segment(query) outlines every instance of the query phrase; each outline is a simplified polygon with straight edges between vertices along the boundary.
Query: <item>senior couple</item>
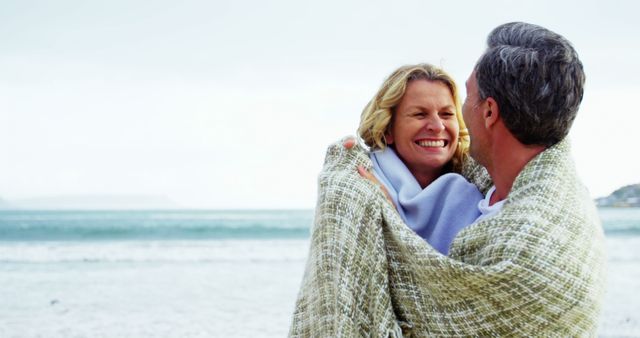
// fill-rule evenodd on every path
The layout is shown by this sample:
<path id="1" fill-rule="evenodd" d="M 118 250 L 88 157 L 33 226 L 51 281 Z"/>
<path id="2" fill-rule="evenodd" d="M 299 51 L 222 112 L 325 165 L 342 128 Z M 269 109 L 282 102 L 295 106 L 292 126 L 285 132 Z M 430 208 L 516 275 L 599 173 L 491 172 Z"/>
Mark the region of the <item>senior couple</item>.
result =
<path id="1" fill-rule="evenodd" d="M 330 147 L 319 180 L 319 193 L 308 261 L 293 317 L 290 336 L 301 337 L 554 336 L 595 336 L 604 288 L 603 235 L 593 203 L 576 174 L 566 138 L 582 99 L 585 76 L 577 53 L 565 38 L 544 28 L 526 23 L 505 23 L 488 34 L 487 47 L 466 82 L 467 98 L 461 107 L 455 82 L 445 72 L 427 64 L 402 67 L 391 74 L 362 113 L 358 134 L 371 151 L 367 151 L 351 139 Z"/>

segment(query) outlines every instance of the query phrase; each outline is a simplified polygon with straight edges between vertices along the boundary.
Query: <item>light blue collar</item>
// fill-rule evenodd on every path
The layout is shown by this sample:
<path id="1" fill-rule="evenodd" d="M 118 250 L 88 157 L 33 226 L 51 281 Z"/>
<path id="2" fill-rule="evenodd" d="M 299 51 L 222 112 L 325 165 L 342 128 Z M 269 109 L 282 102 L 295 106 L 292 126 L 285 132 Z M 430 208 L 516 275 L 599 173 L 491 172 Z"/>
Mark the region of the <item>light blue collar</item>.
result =
<path id="1" fill-rule="evenodd" d="M 415 178 L 393 149 L 388 146 L 385 150 L 371 152 L 370 156 L 373 163 L 374 174 L 388 190 L 399 213 L 406 224 L 442 254 L 447 254 L 451 243 L 458 232 L 475 221 L 479 217 L 478 202 L 484 198 L 476 187 L 459 174 L 449 173 L 442 175 L 425 188 L 423 190 Z"/>

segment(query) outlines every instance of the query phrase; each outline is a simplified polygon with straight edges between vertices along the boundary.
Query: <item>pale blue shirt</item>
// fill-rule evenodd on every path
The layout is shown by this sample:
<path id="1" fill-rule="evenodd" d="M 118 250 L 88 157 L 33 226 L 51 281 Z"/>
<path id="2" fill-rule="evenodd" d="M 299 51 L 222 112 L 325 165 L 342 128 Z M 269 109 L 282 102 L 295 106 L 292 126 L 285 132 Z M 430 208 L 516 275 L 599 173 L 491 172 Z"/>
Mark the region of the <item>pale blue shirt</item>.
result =
<path id="1" fill-rule="evenodd" d="M 481 214 L 478 208 L 478 203 L 484 199 L 477 187 L 466 180 L 463 176 L 453 173 L 444 174 L 423 189 L 412 174 L 393 149 L 388 147 L 383 151 L 375 151 L 370 153 L 370 157 L 373 163 L 373 173 L 387 189 L 403 221 L 420 236 L 442 254 L 448 254 L 450 244 L 458 232 L 475 221 Z"/>

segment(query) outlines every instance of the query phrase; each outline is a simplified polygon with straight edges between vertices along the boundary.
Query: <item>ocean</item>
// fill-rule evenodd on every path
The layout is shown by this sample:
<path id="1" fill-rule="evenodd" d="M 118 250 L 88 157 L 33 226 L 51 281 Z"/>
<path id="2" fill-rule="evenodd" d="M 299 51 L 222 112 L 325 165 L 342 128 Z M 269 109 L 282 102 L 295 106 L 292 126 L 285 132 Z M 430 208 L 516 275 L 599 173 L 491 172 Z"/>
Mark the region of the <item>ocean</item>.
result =
<path id="1" fill-rule="evenodd" d="M 0 210 L 0 337 L 284 337 L 287 333 L 308 250 L 309 229 L 313 219 L 313 210 L 236 210 L 54 211 Z M 607 238 L 609 269 L 608 289 L 599 332 L 601 337 L 640 337 L 640 252 L 640 208 L 599 210 Z"/>
<path id="2" fill-rule="evenodd" d="M 313 214 L 310 210 L 226 210 L 219 211 L 203 210 L 134 210 L 80 211 L 14 211 L 0 211 L 0 240 L 7 241 L 95 241 L 172 240 L 236 239 L 304 238 L 308 236 Z"/>

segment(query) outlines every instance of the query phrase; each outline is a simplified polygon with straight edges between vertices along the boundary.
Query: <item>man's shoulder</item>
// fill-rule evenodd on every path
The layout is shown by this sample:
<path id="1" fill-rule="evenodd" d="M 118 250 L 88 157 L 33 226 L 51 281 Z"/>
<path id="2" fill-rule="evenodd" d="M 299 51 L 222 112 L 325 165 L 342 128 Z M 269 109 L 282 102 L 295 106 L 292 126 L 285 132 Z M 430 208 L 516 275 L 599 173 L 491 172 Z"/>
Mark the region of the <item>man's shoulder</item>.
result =
<path id="1" fill-rule="evenodd" d="M 527 164 L 516 179 L 503 207 L 503 219 L 508 222 L 515 222 L 525 227 L 531 227 L 530 231 L 538 236 L 548 237 L 550 241 L 559 241 L 559 244 L 570 237 L 588 235 L 583 240 L 587 241 L 591 238 L 600 238 L 602 231 L 594 201 L 590 197 L 588 191 L 578 176 L 572 159 L 568 141 L 565 140 L 547 149 Z M 567 234 L 574 234 L 568 237 L 558 237 L 560 233 Z"/>
<path id="2" fill-rule="evenodd" d="M 486 260 L 485 249 L 498 250 L 514 250 L 509 243 L 530 244 L 529 249 L 544 252 L 546 256 L 551 252 L 557 254 L 566 250 L 553 251 L 553 248 L 568 248 L 580 243 L 584 246 L 599 245 L 602 238 L 602 231 L 594 202 L 590 199 L 587 191 L 576 174 L 568 148 L 562 146 L 548 149 L 532 160 L 519 174 L 500 211 L 494 216 L 480 221 L 467 229 L 460 234 L 467 247 L 459 247 L 460 255 L 478 255 Z"/>
<path id="3" fill-rule="evenodd" d="M 518 175 L 515 180 L 507 199 L 510 203 L 519 200 L 528 200 L 528 203 L 544 203 L 563 200 L 573 203 L 584 203 L 584 195 L 588 193 L 578 176 L 571 156 L 570 147 L 567 140 L 565 140 L 545 150 L 529 161 Z"/>

